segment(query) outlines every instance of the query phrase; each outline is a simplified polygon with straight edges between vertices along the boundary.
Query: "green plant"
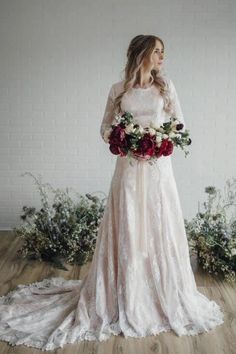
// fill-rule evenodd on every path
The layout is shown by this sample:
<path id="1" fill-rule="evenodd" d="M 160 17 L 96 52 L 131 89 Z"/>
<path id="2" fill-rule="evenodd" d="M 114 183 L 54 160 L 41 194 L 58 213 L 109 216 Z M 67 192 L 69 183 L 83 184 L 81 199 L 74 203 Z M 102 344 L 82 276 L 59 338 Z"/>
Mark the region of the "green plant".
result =
<path id="1" fill-rule="evenodd" d="M 29 259 L 36 259 L 42 261 L 46 261 L 59 268 L 67 270 L 63 263 L 64 262 L 81 265 L 92 259 L 93 253 L 95 248 L 98 228 L 103 215 L 105 206 L 104 202 L 107 197 L 100 200 L 98 197 L 88 193 L 84 196 L 75 193 L 80 197 L 78 203 L 70 197 L 68 188 L 65 190 L 55 189 L 48 183 L 43 184 L 40 176 L 38 179 L 28 172 L 23 174 L 32 176 L 39 190 L 42 206 L 37 212 L 36 208 L 24 206 L 22 218 L 23 224 L 18 228 L 14 228 L 14 232 L 23 242 L 22 247 L 17 251 L 19 255 Z M 53 197 L 52 202 L 49 201 L 48 190 L 52 191 Z"/>
<path id="2" fill-rule="evenodd" d="M 199 262 L 203 269 L 212 274 L 224 278 L 229 281 L 236 281 L 236 220 L 235 216 L 236 204 L 236 179 L 232 177 L 232 180 L 228 179 L 226 182 L 223 192 L 213 186 L 209 186 L 205 188 L 205 192 L 207 195 L 207 201 L 203 203 L 204 207 L 204 211 L 199 210 L 196 216 L 189 222 L 186 220 L 185 222 L 190 248 L 192 252 L 197 254 Z"/>

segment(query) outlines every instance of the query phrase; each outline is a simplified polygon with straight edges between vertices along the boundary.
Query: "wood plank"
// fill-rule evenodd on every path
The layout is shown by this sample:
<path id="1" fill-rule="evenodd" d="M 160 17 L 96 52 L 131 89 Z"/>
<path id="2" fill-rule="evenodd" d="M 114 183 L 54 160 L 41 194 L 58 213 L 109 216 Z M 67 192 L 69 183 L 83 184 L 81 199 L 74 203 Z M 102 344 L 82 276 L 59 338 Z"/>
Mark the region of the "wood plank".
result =
<path id="1" fill-rule="evenodd" d="M 212 277 L 197 266 L 195 259 L 191 259 L 198 290 L 210 299 L 214 300 L 224 309 L 225 315 L 225 323 L 211 331 L 194 336 L 184 336 L 180 337 L 176 336 L 174 332 L 163 332 L 156 336 L 151 336 L 143 338 L 126 338 L 122 335 L 111 337 L 108 341 L 100 342 L 95 341 L 91 342 L 86 341 L 73 344 L 68 344 L 63 348 L 48 352 L 58 354 L 123 354 L 153 354 L 157 353 L 166 354 L 206 354 L 210 353 L 219 354 L 225 353 L 230 354 L 236 353 L 236 299 L 235 294 L 236 284 L 230 284 Z M 25 260 L 17 256 L 16 252 L 19 247 L 19 241 L 11 231 L 0 231 L 0 282 L 1 286 L 0 291 L 0 295 L 4 295 L 14 288 L 19 284 L 27 284 L 32 282 L 39 281 L 47 277 L 56 276 L 61 276 L 67 279 L 82 279 L 88 272 L 91 262 L 81 267 L 77 266 L 67 265 L 68 271 L 59 270 L 45 263 Z M 5 342 L 0 340 L 0 354 L 38 354 L 43 352 L 35 348 L 23 346 L 12 346 Z"/>

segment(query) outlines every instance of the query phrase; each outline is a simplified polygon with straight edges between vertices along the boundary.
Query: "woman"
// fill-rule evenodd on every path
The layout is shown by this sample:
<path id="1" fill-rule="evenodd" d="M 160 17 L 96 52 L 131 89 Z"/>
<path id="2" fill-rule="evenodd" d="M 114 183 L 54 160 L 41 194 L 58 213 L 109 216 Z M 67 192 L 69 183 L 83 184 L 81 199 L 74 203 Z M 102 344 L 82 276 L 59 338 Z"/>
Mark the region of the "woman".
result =
<path id="1" fill-rule="evenodd" d="M 127 158 L 118 156 L 102 221 L 99 228 L 96 246 L 90 270 L 84 280 L 66 280 L 60 277 L 49 278 L 37 283 L 20 286 L 0 299 L 0 338 L 14 345 L 22 344 L 47 350 L 83 340 L 106 340 L 112 335 L 122 334 L 126 337 L 142 337 L 172 330 L 178 335 L 195 335 L 202 332 L 206 332 L 223 323 L 223 314 L 218 304 L 198 292 L 190 263 L 189 251 L 180 202 L 171 163 L 171 156 L 161 157 L 153 166 L 143 159 L 135 159 L 131 166 Z M 125 70 L 125 79 L 116 83 L 111 86 L 100 130 L 101 135 L 106 142 L 106 129 L 114 120 L 114 112 L 132 111 L 135 121 L 143 125 L 153 122 L 159 125 L 173 116 L 185 123 L 173 81 L 163 75 L 164 44 L 160 38 L 150 35 L 138 35 L 131 40 L 127 53 L 128 58 Z"/>

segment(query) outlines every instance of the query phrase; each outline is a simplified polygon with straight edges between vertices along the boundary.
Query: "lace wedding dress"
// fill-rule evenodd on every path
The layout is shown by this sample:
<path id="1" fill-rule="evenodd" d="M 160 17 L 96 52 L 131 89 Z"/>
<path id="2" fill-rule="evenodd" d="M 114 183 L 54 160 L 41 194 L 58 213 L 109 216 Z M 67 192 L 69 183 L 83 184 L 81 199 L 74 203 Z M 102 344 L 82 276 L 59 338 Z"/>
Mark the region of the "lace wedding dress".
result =
<path id="1" fill-rule="evenodd" d="M 8 342 L 13 345 L 23 345 L 49 350 L 82 340 L 95 340 L 102 341 L 120 333 L 127 337 L 142 337 L 172 330 L 179 336 L 186 335 L 195 335 L 202 332 L 206 332 L 223 323 L 224 315 L 218 304 L 198 291 L 190 263 L 189 251 L 182 212 L 175 180 L 172 169 L 171 156 L 159 158 L 159 162 L 152 165 L 144 161 L 134 160 L 132 167 L 127 158 L 117 156 L 116 164 L 102 221 L 99 228 L 94 256 L 88 274 L 81 280 L 66 280 L 61 277 L 48 278 L 35 283 L 18 285 L 17 288 L 0 298 L 0 339 Z M 163 111 L 163 99 L 154 85 L 147 88 L 133 88 L 122 97 L 122 110 L 132 112 L 136 121 L 143 125 L 153 122 L 160 124 L 170 117 Z M 123 80 L 111 85 L 100 130 L 102 138 L 105 130 L 114 119 L 113 110 L 114 99 L 122 89 Z M 184 119 L 173 82 L 168 78 L 170 92 L 174 101 L 175 115 L 184 123 Z"/>

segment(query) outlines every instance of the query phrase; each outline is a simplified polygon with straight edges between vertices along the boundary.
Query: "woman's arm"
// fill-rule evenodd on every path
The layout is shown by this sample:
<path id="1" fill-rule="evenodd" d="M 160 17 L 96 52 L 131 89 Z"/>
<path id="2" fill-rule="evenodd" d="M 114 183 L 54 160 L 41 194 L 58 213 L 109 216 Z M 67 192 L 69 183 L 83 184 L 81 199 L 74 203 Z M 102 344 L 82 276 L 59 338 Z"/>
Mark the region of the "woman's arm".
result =
<path id="1" fill-rule="evenodd" d="M 178 96 L 175 86 L 172 80 L 170 78 L 169 82 L 170 88 L 170 94 L 171 98 L 173 101 L 173 106 L 174 106 L 172 115 L 177 118 L 178 118 L 179 121 L 184 124 L 184 129 L 186 128 L 182 110 Z"/>
<path id="2" fill-rule="evenodd" d="M 104 139 L 104 135 L 105 129 L 109 128 L 112 123 L 115 122 L 115 118 L 114 114 L 115 112 L 114 108 L 115 94 L 114 89 L 114 85 L 112 85 L 109 91 L 104 113 L 102 121 L 100 128 L 100 134 L 103 140 L 105 141 Z"/>

